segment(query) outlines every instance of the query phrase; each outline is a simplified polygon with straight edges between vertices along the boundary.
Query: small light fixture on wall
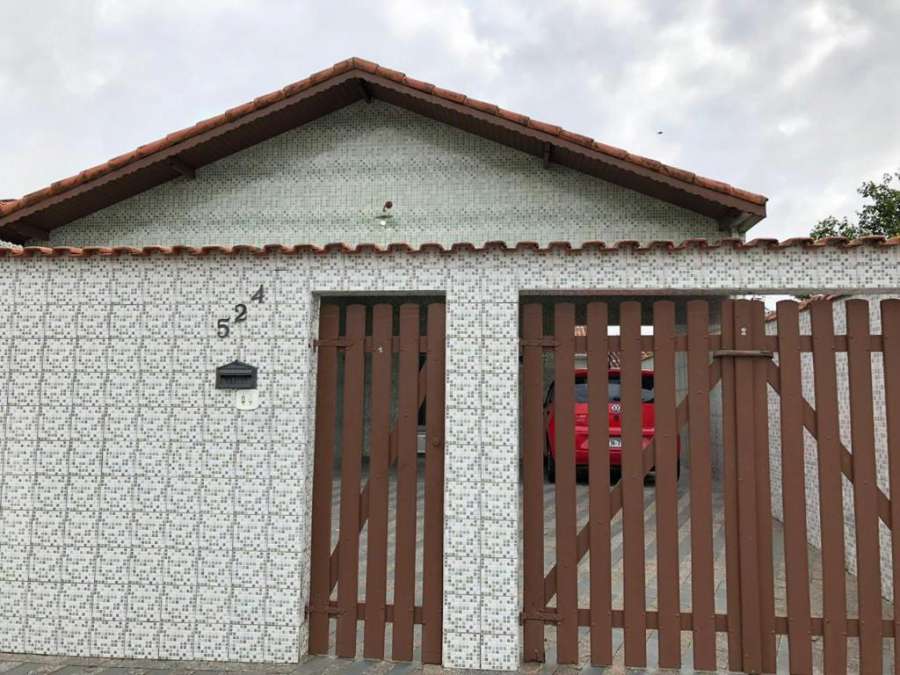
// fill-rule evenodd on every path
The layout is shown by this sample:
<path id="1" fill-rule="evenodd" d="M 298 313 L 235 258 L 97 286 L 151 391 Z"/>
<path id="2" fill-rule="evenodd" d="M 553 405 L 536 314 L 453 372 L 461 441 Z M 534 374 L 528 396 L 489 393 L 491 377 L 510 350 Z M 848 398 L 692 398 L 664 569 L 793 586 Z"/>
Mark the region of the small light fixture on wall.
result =
<path id="1" fill-rule="evenodd" d="M 380 213 L 375 216 L 375 219 L 383 226 L 387 226 L 390 222 L 393 216 L 390 212 L 393 206 L 393 202 L 389 200 L 390 201 L 386 201 Z"/>

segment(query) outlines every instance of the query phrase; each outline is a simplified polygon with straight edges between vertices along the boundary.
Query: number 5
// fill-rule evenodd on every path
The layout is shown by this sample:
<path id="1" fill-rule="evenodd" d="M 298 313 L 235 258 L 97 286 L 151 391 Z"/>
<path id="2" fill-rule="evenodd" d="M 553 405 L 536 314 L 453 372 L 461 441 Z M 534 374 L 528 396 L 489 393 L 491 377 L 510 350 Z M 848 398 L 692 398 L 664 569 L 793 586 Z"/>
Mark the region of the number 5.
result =
<path id="1" fill-rule="evenodd" d="M 219 338 L 224 338 L 229 336 L 230 332 L 229 319 L 223 318 L 218 320 L 217 327 L 217 334 Z"/>

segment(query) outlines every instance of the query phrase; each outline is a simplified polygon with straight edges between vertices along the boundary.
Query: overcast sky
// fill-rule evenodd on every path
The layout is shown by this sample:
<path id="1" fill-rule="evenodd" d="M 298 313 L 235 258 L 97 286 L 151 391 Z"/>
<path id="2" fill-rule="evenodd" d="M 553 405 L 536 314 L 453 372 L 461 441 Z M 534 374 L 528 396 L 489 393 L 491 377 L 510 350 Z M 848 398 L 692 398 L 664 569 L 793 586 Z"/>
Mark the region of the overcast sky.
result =
<path id="1" fill-rule="evenodd" d="M 354 55 L 656 159 L 769 196 L 769 217 L 750 232 L 751 236 L 783 238 L 806 234 L 818 219 L 829 214 L 852 216 L 858 207 L 857 184 L 900 166 L 900 0 L 865 2 L 805 2 L 628 0 L 623 2 L 572 0 L 547 2 L 436 0 L 392 0 L 351 3 L 289 0 L 9 0 L 0 4 L 0 198 L 22 195 Z"/>

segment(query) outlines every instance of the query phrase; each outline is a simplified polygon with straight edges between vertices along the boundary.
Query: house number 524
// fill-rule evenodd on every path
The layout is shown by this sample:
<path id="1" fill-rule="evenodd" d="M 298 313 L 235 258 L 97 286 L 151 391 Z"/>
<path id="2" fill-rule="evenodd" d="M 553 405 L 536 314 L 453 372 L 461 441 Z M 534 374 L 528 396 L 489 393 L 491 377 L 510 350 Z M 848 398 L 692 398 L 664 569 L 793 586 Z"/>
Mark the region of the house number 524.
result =
<path id="1" fill-rule="evenodd" d="M 239 303 L 234 306 L 234 317 L 219 318 L 216 325 L 217 335 L 220 338 L 225 338 L 230 335 L 231 323 L 241 323 L 247 320 L 248 308 L 246 304 Z M 263 284 L 251 296 L 250 300 L 262 304 L 265 296 Z"/>

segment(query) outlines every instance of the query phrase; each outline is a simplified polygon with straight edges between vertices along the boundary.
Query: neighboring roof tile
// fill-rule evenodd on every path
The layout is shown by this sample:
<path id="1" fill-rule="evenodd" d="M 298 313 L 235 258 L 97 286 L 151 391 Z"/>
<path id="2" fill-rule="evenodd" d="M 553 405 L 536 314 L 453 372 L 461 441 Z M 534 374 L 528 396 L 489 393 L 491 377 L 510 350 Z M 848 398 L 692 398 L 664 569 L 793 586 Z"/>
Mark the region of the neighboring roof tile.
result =
<path id="1" fill-rule="evenodd" d="M 801 312 L 809 310 L 811 304 L 821 301 L 831 302 L 847 296 L 843 294 L 816 294 L 800 300 L 797 304 L 797 310 Z M 771 322 L 777 320 L 777 311 L 768 311 L 765 317 L 766 322 Z"/>
<path id="2" fill-rule="evenodd" d="M 378 254 L 409 253 L 450 253 L 496 251 L 511 252 L 529 251 L 547 253 L 612 252 L 644 252 L 658 250 L 673 252 L 693 250 L 729 250 L 742 251 L 799 248 L 811 250 L 831 248 L 849 250 L 862 246 L 881 248 L 900 246 L 900 237 L 887 238 L 879 236 L 870 236 L 854 240 L 837 237 L 817 240 L 798 238 L 781 241 L 773 239 L 756 239 L 746 242 L 739 239 L 727 239 L 712 241 L 697 239 L 686 240 L 679 244 L 672 241 L 654 241 L 643 244 L 632 241 L 623 241 L 610 244 L 600 241 L 589 241 L 577 246 L 566 242 L 552 242 L 544 246 L 534 242 L 525 242 L 509 245 L 501 241 L 487 242 L 482 246 L 461 242 L 446 246 L 436 243 L 425 243 L 415 247 L 401 242 L 384 245 L 370 244 L 351 245 L 338 242 L 320 246 L 311 244 L 289 245 L 274 244 L 261 246 L 247 245 L 194 247 L 190 246 L 102 247 L 0 247 L 0 257 L 22 257 L 43 256 L 47 257 L 134 256 L 162 255 L 167 256 L 189 255 L 194 256 L 246 254 L 260 256 L 275 254 L 292 255 L 307 253 L 324 254 L 337 252 L 350 255 L 371 253 Z"/>
<path id="3" fill-rule="evenodd" d="M 523 115 L 502 109 L 493 104 L 470 98 L 463 94 L 445 89 L 407 77 L 404 73 L 386 68 L 366 60 L 354 57 L 340 62 L 309 77 L 230 109 L 220 115 L 201 121 L 190 127 L 175 132 L 71 177 L 56 181 L 49 186 L 14 200 L 0 201 L 0 219 L 6 218 L 27 207 L 36 205 L 52 197 L 58 196 L 153 154 L 166 150 L 209 131 L 278 105 L 287 98 L 354 70 L 363 76 L 380 77 L 421 92 L 425 92 L 471 109 L 562 140 L 669 178 L 737 199 L 763 209 L 767 201 L 766 197 L 656 161 L 563 129 L 558 126 L 535 120 Z M 764 216 L 765 210 L 757 211 L 757 219 Z"/>

